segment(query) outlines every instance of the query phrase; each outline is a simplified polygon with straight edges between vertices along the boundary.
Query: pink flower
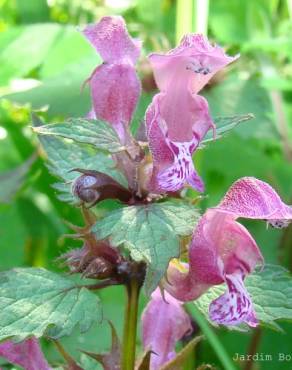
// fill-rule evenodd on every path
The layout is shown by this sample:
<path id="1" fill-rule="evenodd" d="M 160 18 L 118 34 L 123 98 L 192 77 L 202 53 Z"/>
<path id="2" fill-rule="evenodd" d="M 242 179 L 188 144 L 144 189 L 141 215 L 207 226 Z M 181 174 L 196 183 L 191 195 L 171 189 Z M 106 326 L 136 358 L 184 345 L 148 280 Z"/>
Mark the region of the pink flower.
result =
<path id="1" fill-rule="evenodd" d="M 26 370 L 51 370 L 51 368 L 44 357 L 37 339 L 33 337 L 19 343 L 14 343 L 10 340 L 0 344 L 0 356 L 8 360 L 12 364 L 21 366 Z"/>
<path id="2" fill-rule="evenodd" d="M 215 133 L 215 128 L 209 113 L 208 104 L 205 98 L 197 94 L 218 71 L 238 57 L 228 57 L 219 46 L 212 46 L 202 35 L 192 34 L 185 36 L 178 47 L 164 55 L 158 54 L 151 54 L 149 58 L 153 68 L 156 82 L 161 92 L 155 96 L 146 113 L 146 122 L 148 139 L 153 158 L 154 165 L 152 177 L 149 186 L 152 192 L 176 191 L 182 188 L 186 182 L 200 192 L 204 191 L 204 184 L 193 167 L 192 155 L 207 132 L 212 128 Z"/>
<path id="3" fill-rule="evenodd" d="M 225 282 L 228 290 L 221 296 L 212 302 L 209 309 L 209 313 L 212 320 L 220 324 L 229 325 L 235 325 L 244 322 L 251 326 L 257 326 L 257 320 L 250 297 L 244 285 L 244 277 L 253 271 L 256 265 L 263 263 L 263 258 L 255 241 L 246 229 L 236 221 L 238 217 L 267 220 L 270 224 L 276 227 L 286 226 L 292 219 L 292 207 L 284 204 L 273 188 L 266 183 L 251 177 L 244 177 L 233 184 L 217 207 L 208 209 L 201 219 L 193 235 L 189 251 L 189 265 L 181 266 L 179 270 L 175 265 L 171 263 L 168 273 L 168 280 L 165 284 L 165 288 L 176 298 L 183 301 L 196 299 L 210 287 Z"/>
<path id="4" fill-rule="evenodd" d="M 164 364 L 176 356 L 175 345 L 177 341 L 181 339 L 184 335 L 192 330 L 191 322 L 189 317 L 182 307 L 182 303 L 177 300 L 166 292 L 165 293 L 164 300 L 159 289 L 158 287 L 152 294 L 151 299 L 143 313 L 142 320 L 143 345 L 146 350 L 152 350 L 150 370 L 155 370 L 160 368 Z"/>
<path id="5" fill-rule="evenodd" d="M 93 106 L 93 110 L 89 114 L 89 118 L 96 118 L 104 120 L 112 124 L 118 133 L 120 138 L 124 144 L 127 140 L 127 128 L 130 122 L 140 94 L 140 82 L 136 74 L 134 66 L 140 54 L 140 43 L 129 36 L 123 18 L 119 16 L 108 16 L 102 18 L 99 23 L 87 26 L 83 32 L 85 36 L 94 47 L 103 59 L 103 63 L 95 69 L 88 81 L 90 86 Z"/>

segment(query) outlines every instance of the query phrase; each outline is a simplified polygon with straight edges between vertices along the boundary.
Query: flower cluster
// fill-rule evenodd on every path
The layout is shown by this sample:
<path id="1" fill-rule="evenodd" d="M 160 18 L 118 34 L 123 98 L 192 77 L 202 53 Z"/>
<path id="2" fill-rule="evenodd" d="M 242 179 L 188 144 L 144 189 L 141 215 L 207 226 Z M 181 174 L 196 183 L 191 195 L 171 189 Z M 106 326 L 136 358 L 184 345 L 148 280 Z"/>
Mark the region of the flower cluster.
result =
<path id="1" fill-rule="evenodd" d="M 83 246 L 67 253 L 61 257 L 72 273 L 80 273 L 85 278 L 101 280 L 98 284 L 91 285 L 91 289 L 100 289 L 108 286 L 122 284 L 131 292 L 133 280 L 138 293 L 145 277 L 146 263 L 133 261 L 112 245 L 110 240 L 98 240 L 92 229 L 96 217 L 86 209 L 105 199 L 115 199 L 129 205 L 146 204 L 167 196 L 181 197 L 179 191 L 188 185 L 200 192 L 204 192 L 204 183 L 193 165 L 193 155 L 210 130 L 216 138 L 216 127 L 211 117 L 207 100 L 199 93 L 215 74 L 239 57 L 227 55 L 221 47 L 212 45 L 204 36 L 197 34 L 185 35 L 177 47 L 165 54 L 152 54 L 148 57 L 159 92 L 154 97 L 145 114 L 144 125 L 147 140 L 146 147 L 131 135 L 130 126 L 141 92 L 141 85 L 135 67 L 140 54 L 141 42 L 130 37 L 122 17 L 103 17 L 97 24 L 87 26 L 82 32 L 99 54 L 103 61 L 93 72 L 87 81 L 91 91 L 92 108 L 88 115 L 89 119 L 107 121 L 115 131 L 120 142 L 120 151 L 112 155 L 117 167 L 125 176 L 129 186 L 123 186 L 109 175 L 95 170 L 76 168 L 71 170 L 79 173 L 71 188 L 73 195 L 83 207 L 86 225 L 82 228 L 71 225 L 76 232 L 72 237 L 83 240 Z M 194 329 L 191 320 L 183 306 L 185 302 L 196 300 L 213 286 L 225 284 L 227 291 L 210 303 L 209 318 L 216 324 L 228 326 L 243 324 L 256 327 L 259 322 L 251 297 L 245 286 L 245 278 L 254 271 L 257 265 L 263 266 L 264 260 L 257 243 L 245 227 L 238 222 L 239 218 L 263 220 L 273 227 L 280 228 L 285 227 L 292 221 L 292 207 L 285 204 L 270 185 L 253 177 L 244 177 L 234 183 L 217 206 L 206 210 L 195 228 L 188 249 L 188 261 L 176 259 L 170 261 L 166 274 L 154 292 L 142 315 L 142 341 L 147 355 L 151 353 L 150 370 L 158 370 L 176 357 L 175 344 Z M 0 356 L 28 370 L 51 370 L 44 357 L 37 339 L 32 337 L 19 344 L 10 341 L 0 344 Z M 101 355 L 89 354 L 98 361 L 109 361 L 109 365 L 103 367 L 111 369 L 120 361 L 120 347 L 113 345 L 112 353 Z M 72 369 L 82 369 L 66 355 L 72 363 Z"/>
<path id="2" fill-rule="evenodd" d="M 210 318 L 218 324 L 233 325 L 244 323 L 254 327 L 258 322 L 251 298 L 244 285 L 244 278 L 253 271 L 258 264 L 263 264 L 263 258 L 255 241 L 244 226 L 237 222 L 237 218 L 245 218 L 266 220 L 273 227 L 284 227 L 292 220 L 292 208 L 284 204 L 275 191 L 267 184 L 255 178 L 245 177 L 234 183 L 218 206 L 207 210 L 200 220 L 194 232 L 188 251 L 188 263 L 175 260 L 170 262 L 166 277 L 162 284 L 163 296 L 158 288 L 153 294 L 144 312 L 142 320 L 143 342 L 145 349 L 152 350 L 151 368 L 155 370 L 175 356 L 175 344 L 188 332 L 192 330 L 190 320 L 182 305 L 185 302 L 197 299 L 212 286 L 225 283 L 227 288 L 226 292 L 211 303 L 209 310 Z M 147 168 L 147 181 L 143 180 L 143 186 L 149 194 L 161 194 L 177 192 L 188 184 L 199 192 L 204 192 L 204 183 L 194 168 L 192 156 L 209 130 L 216 136 L 216 128 L 211 118 L 207 100 L 198 94 L 217 72 L 239 57 L 229 57 L 220 46 L 212 46 L 204 36 L 196 34 L 189 34 L 184 37 L 179 46 L 165 54 L 150 54 L 149 59 L 159 91 L 154 97 L 145 114 L 146 133 L 151 155 L 151 169 Z M 140 94 L 140 85 L 134 67 L 140 52 L 140 43 L 129 37 L 122 17 L 105 17 L 97 24 L 86 28 L 83 32 L 105 61 L 102 65 L 97 67 L 89 79 L 93 109 L 90 115 L 110 122 L 116 130 L 122 142 L 126 144 L 132 141 L 128 128 Z"/>
<path id="3" fill-rule="evenodd" d="M 120 17 L 103 17 L 99 23 L 87 26 L 83 32 L 85 36 L 94 47 L 103 59 L 103 63 L 96 68 L 88 80 L 90 87 L 93 108 L 89 116 L 104 120 L 112 124 L 116 130 L 122 142 L 126 144 L 128 137 L 128 127 L 140 95 L 140 82 L 137 76 L 134 66 L 140 54 L 140 42 L 131 38 L 127 31 L 124 20 Z"/>
<path id="4" fill-rule="evenodd" d="M 203 182 L 194 169 L 192 155 L 208 131 L 212 128 L 215 136 L 215 126 L 210 116 L 207 100 L 198 93 L 218 71 L 238 57 L 228 57 L 220 47 L 211 45 L 202 35 L 192 34 L 184 37 L 178 47 L 172 50 L 165 55 L 157 54 L 150 54 L 149 59 L 153 69 L 155 79 L 160 92 L 155 96 L 146 113 L 146 123 L 149 145 L 153 158 L 153 171 L 149 185 L 151 190 L 156 192 L 175 191 L 179 190 L 187 183 L 200 192 L 205 191 Z"/>

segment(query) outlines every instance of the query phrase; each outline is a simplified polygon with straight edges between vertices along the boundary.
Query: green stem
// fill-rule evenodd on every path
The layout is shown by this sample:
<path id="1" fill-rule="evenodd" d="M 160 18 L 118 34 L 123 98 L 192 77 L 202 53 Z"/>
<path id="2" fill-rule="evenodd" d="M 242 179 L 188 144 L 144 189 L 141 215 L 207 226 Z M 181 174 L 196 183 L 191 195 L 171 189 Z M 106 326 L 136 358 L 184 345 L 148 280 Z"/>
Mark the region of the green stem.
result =
<path id="1" fill-rule="evenodd" d="M 288 12 L 290 20 L 291 22 L 292 18 L 292 2 L 291 0 L 287 0 L 287 4 Z"/>
<path id="2" fill-rule="evenodd" d="M 182 36 L 188 33 L 192 32 L 193 22 L 193 0 L 177 0 L 176 5 L 176 43 L 179 43 Z"/>
<path id="3" fill-rule="evenodd" d="M 208 25 L 209 5 L 209 0 L 193 0 L 194 2 L 194 24 L 193 29 L 192 31 L 196 33 L 200 33 L 206 36 L 207 36 L 208 29 Z"/>
<path id="4" fill-rule="evenodd" d="M 140 287 L 140 285 L 137 279 L 132 278 L 127 287 L 127 304 L 125 314 L 125 320 L 124 325 L 122 357 L 121 370 L 134 370 L 135 366 L 135 358 L 136 342 L 137 328 L 138 306 Z"/>

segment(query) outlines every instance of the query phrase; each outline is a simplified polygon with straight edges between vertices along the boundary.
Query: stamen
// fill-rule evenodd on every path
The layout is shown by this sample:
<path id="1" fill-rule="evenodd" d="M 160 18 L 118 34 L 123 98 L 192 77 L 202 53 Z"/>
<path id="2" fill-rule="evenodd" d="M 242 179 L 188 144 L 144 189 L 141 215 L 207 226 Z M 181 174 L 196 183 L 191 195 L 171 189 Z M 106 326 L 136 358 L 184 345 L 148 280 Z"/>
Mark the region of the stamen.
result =
<path id="1" fill-rule="evenodd" d="M 190 70 L 196 73 L 206 75 L 212 72 L 210 68 L 206 66 L 202 66 L 200 62 L 200 64 L 197 64 L 193 62 L 192 62 L 185 68 L 188 70 Z"/>
<path id="2" fill-rule="evenodd" d="M 274 228 L 280 229 L 288 227 L 291 221 L 292 220 L 288 220 L 282 219 L 283 220 L 277 219 L 273 220 L 267 220 L 267 224 L 272 226 Z"/>

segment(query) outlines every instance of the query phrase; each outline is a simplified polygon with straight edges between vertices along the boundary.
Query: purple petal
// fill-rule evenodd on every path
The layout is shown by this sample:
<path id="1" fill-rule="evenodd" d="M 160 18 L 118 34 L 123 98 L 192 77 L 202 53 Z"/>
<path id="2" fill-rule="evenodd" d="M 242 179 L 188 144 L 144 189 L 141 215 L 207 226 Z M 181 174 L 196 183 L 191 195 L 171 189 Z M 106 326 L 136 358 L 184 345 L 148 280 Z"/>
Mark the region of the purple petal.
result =
<path id="1" fill-rule="evenodd" d="M 193 165 L 191 149 L 190 148 L 194 146 L 193 142 L 184 143 L 174 142 L 169 141 L 166 136 L 166 141 L 171 149 L 174 155 L 174 162 L 169 167 L 162 171 L 157 174 L 157 180 L 159 188 L 168 191 L 176 191 L 180 189 L 184 186 L 185 182 L 188 182 L 198 190 L 202 192 L 204 190 L 204 186 L 203 182 L 196 172 Z"/>
<path id="2" fill-rule="evenodd" d="M 187 34 L 181 41 L 180 45 L 166 54 L 150 54 L 149 59 L 153 68 L 156 82 L 160 90 L 164 91 L 168 90 L 171 85 L 178 81 L 184 81 L 191 92 L 197 94 L 220 69 L 221 69 L 238 58 L 238 56 L 230 57 L 225 54 L 223 49 L 218 46 L 212 46 L 204 36 L 199 34 Z"/>
<path id="3" fill-rule="evenodd" d="M 105 16 L 98 23 L 87 26 L 82 32 L 85 36 L 101 56 L 104 61 L 110 63 L 114 63 L 125 60 L 134 64 L 140 55 L 141 43 L 137 40 L 132 39 L 128 33 L 125 23 L 122 17 L 118 16 Z"/>
<path id="4" fill-rule="evenodd" d="M 244 274 L 250 273 L 258 263 L 262 263 L 263 259 L 256 243 L 245 227 L 238 223 L 231 216 L 209 209 L 205 214 L 200 221 L 192 240 L 189 253 L 190 265 L 190 271 L 194 271 L 197 279 L 209 284 L 219 284 L 223 282 L 225 273 L 230 274 L 240 269 Z"/>
<path id="5" fill-rule="evenodd" d="M 255 313 L 251 299 L 244 285 L 243 280 L 243 274 L 240 272 L 229 275 L 225 275 L 225 279 L 227 286 L 228 290 L 224 294 L 213 301 L 210 305 L 209 310 L 209 314 L 211 319 L 219 324 L 225 325 L 227 326 L 232 325 L 236 325 L 244 322 L 250 326 L 253 327 L 257 326 L 258 322 L 256 318 Z"/>
<path id="6" fill-rule="evenodd" d="M 0 344 L 0 356 L 8 360 L 12 364 L 21 366 L 26 370 L 49 370 L 51 369 L 44 356 L 42 352 L 38 341 L 36 338 L 32 337 L 20 343 L 14 343 L 10 340 Z"/>
<path id="7" fill-rule="evenodd" d="M 287 224 L 292 218 L 292 208 L 286 205 L 271 186 L 255 178 L 247 177 L 239 180 L 233 184 L 217 207 L 207 210 L 200 220 L 194 233 L 189 250 L 189 265 L 178 268 L 176 264 L 171 263 L 168 270 L 167 280 L 164 284 L 166 290 L 176 298 L 183 301 L 196 299 L 211 286 L 226 282 L 229 290 L 210 305 L 210 315 L 213 320 L 224 325 L 234 325 L 244 322 L 251 326 L 256 326 L 257 322 L 250 298 L 244 286 L 243 281 L 246 275 L 252 272 L 257 264 L 263 264 L 263 258 L 255 241 L 244 226 L 235 221 L 239 217 L 258 219 L 265 219 L 277 227 Z"/>
<path id="8" fill-rule="evenodd" d="M 263 258 L 256 243 L 245 227 L 238 223 L 231 216 L 209 209 L 201 219 L 194 233 L 189 250 L 189 267 L 187 272 L 180 271 L 174 266 L 169 268 L 167 278 L 169 283 L 165 283 L 165 289 L 175 297 L 183 301 L 196 299 L 210 287 L 225 282 L 225 274 L 232 274 L 240 271 L 244 276 L 252 271 L 256 265 L 263 262 Z"/>
<path id="9" fill-rule="evenodd" d="M 204 191 L 204 186 L 202 181 L 195 171 L 192 158 L 192 155 L 202 139 L 213 124 L 209 116 L 207 103 L 205 99 L 199 96 L 192 97 L 184 102 L 184 106 L 180 111 L 177 106 L 173 109 L 175 102 L 168 102 L 168 94 L 158 94 L 154 98 L 146 113 L 146 120 L 147 134 L 153 159 L 154 167 L 153 174 L 150 187 L 152 191 L 176 191 L 182 188 L 186 182 L 199 191 Z"/>
<path id="10" fill-rule="evenodd" d="M 255 219 L 264 219 L 269 221 L 277 227 L 277 220 L 279 225 L 281 225 L 281 221 L 288 221 L 292 220 L 292 207 L 285 204 L 273 188 L 268 184 L 253 177 L 244 177 L 235 182 L 230 188 L 216 209 L 234 216 L 235 218 L 240 217 Z"/>
<path id="11" fill-rule="evenodd" d="M 188 91 L 185 85 L 181 86 L 175 86 L 166 92 L 155 95 L 151 104 L 148 109 L 154 110 L 156 114 L 153 118 L 158 121 L 160 127 L 164 126 L 164 131 L 167 131 L 169 139 L 174 142 L 188 142 L 195 140 L 198 144 L 206 134 L 214 125 L 210 116 L 208 104 L 207 100 L 203 97 L 198 95 L 194 95 Z M 146 119 L 147 133 L 153 124 L 151 120 L 147 119 L 147 112 L 146 114 Z"/>
<path id="12" fill-rule="evenodd" d="M 202 281 L 198 280 L 195 275 L 194 271 L 190 271 L 189 264 L 175 261 L 171 261 L 168 268 L 167 273 L 167 278 L 163 282 L 163 286 L 166 291 L 174 297 L 180 301 L 186 302 L 187 301 L 191 301 L 196 299 L 206 292 L 211 285 Z"/>
<path id="13" fill-rule="evenodd" d="M 154 165 L 153 173 L 149 186 L 152 192 L 175 191 L 179 190 L 187 183 L 199 191 L 204 191 L 204 185 L 194 168 L 192 161 L 192 155 L 210 128 L 216 129 L 209 113 L 208 103 L 203 97 L 196 95 L 216 72 L 235 59 L 227 56 L 220 47 L 210 45 L 207 39 L 200 35 L 187 35 L 178 47 L 165 55 L 155 54 L 150 55 L 149 58 L 153 68 L 156 81 L 161 93 L 155 96 L 146 114 L 146 120 L 147 132 Z"/>
<path id="14" fill-rule="evenodd" d="M 188 332 L 192 330 L 190 318 L 181 306 L 182 303 L 178 301 L 170 295 L 165 292 L 165 301 L 163 298 L 159 289 L 158 289 L 152 294 L 151 299 L 143 313 L 142 320 L 142 324 L 143 344 L 145 349 L 150 349 L 154 352 L 151 357 L 151 370 L 159 369 L 163 364 L 167 362 L 175 356 L 175 343 L 179 340 Z"/>
<path id="15" fill-rule="evenodd" d="M 126 144 L 129 138 L 128 127 L 140 95 L 141 88 L 139 80 L 136 73 L 134 65 L 139 56 L 141 46 L 139 42 L 132 39 L 128 34 L 125 23 L 122 17 L 119 16 L 103 17 L 97 24 L 87 26 L 83 32 L 85 36 L 92 44 L 103 59 L 104 63 L 95 69 L 91 76 L 87 81 L 90 86 L 93 108 L 93 112 L 90 112 L 90 116 L 107 121 L 113 125 L 117 132 L 123 144 Z"/>
<path id="16" fill-rule="evenodd" d="M 87 113 L 86 118 L 89 119 L 96 119 L 96 116 L 93 108 Z"/>
<path id="17" fill-rule="evenodd" d="M 96 117 L 112 124 L 116 130 L 123 143 L 125 139 L 127 127 L 130 122 L 140 94 L 140 83 L 133 67 L 129 64 L 104 64 L 96 68 L 89 81 L 90 86 L 94 112 Z"/>

